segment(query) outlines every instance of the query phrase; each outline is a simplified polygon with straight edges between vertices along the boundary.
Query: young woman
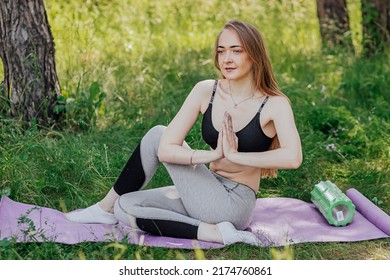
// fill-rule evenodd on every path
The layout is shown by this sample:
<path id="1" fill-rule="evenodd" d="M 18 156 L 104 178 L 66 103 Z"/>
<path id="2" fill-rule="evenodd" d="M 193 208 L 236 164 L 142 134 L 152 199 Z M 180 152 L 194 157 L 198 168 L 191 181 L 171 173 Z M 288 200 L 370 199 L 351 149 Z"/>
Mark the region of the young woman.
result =
<path id="1" fill-rule="evenodd" d="M 288 99 L 278 88 L 261 34 L 253 25 L 239 21 L 229 21 L 217 37 L 215 48 L 215 65 L 222 75 L 222 79 L 201 81 L 192 90 L 177 114 L 167 127 L 157 126 L 148 131 L 132 154 L 112 189 L 108 193 L 100 202 L 81 211 L 68 213 L 67 219 L 82 223 L 105 223 L 114 224 L 120 221 L 127 225 L 152 234 L 222 243 L 226 245 L 239 242 L 257 245 L 261 242 L 254 234 L 245 230 L 251 221 L 261 178 L 275 175 L 276 169 L 294 169 L 300 166 L 302 159 L 300 138 L 295 125 L 293 113 Z M 184 139 L 196 121 L 200 113 L 203 114 L 202 135 L 206 143 L 210 145 L 211 150 L 193 150 L 185 143 Z M 175 185 L 142 191 L 155 172 L 160 161 L 164 164 Z"/>

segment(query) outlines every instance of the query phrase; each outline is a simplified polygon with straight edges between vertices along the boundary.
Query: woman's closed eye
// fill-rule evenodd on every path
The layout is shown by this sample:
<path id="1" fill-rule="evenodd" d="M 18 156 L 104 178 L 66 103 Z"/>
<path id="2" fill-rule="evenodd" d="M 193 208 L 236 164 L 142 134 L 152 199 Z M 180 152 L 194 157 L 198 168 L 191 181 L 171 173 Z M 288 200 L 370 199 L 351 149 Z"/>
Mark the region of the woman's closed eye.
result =
<path id="1" fill-rule="evenodd" d="M 230 52 L 233 52 L 235 54 L 239 54 L 243 52 L 243 50 L 238 49 L 234 49 Z M 222 54 L 226 53 L 226 50 L 218 50 L 217 52 L 218 54 Z"/>

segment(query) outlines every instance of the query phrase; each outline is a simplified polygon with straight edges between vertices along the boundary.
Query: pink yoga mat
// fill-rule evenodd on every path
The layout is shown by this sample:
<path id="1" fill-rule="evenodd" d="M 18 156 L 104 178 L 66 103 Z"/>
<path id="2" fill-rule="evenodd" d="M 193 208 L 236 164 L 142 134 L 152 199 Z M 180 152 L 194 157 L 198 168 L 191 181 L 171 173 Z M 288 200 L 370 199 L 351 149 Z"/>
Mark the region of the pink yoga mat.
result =
<path id="1" fill-rule="evenodd" d="M 307 242 L 350 242 L 383 238 L 390 238 L 386 231 L 390 217 L 376 206 L 368 203 L 355 191 L 350 191 L 357 199 L 351 198 L 358 210 L 350 224 L 343 227 L 335 227 L 330 225 L 314 205 L 297 199 L 289 198 L 262 198 L 257 200 L 254 215 L 248 230 L 254 232 L 262 241 L 264 246 L 279 246 Z M 213 243 L 191 240 L 148 235 L 120 224 L 114 225 L 88 224 L 79 224 L 68 221 L 62 212 L 54 209 L 16 202 L 7 197 L 3 196 L 0 202 L 0 239 L 10 239 L 16 242 L 54 242 L 68 244 L 74 244 L 84 242 L 109 242 L 125 240 L 130 243 L 146 246 L 193 249 L 195 247 L 204 249 L 224 247 L 222 244 Z M 378 209 L 384 213 L 378 215 Z M 359 213 L 360 208 L 363 213 Z"/>

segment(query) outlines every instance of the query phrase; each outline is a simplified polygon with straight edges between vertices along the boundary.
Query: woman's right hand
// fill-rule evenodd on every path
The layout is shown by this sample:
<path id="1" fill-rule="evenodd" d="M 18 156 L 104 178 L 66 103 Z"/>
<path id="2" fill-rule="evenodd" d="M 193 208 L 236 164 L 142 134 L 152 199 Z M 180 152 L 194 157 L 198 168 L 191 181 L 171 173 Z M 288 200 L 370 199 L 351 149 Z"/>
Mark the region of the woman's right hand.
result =
<path id="1" fill-rule="evenodd" d="M 224 158 L 223 145 L 223 129 L 221 126 L 221 128 L 218 135 L 217 146 L 215 150 L 214 150 L 217 154 L 218 155 L 218 159 L 220 159 Z"/>

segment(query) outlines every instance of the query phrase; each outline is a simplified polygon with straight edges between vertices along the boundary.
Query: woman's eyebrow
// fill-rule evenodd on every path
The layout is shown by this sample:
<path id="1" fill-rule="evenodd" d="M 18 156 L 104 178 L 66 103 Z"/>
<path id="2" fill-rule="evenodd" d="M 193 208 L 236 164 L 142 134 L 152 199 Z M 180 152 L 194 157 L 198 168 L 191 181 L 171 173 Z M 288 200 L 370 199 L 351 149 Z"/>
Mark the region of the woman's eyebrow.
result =
<path id="1" fill-rule="evenodd" d="M 243 46 L 239 45 L 234 45 L 230 46 L 230 48 L 240 48 Z M 220 45 L 219 44 L 218 48 L 226 48 L 224 46 Z"/>

